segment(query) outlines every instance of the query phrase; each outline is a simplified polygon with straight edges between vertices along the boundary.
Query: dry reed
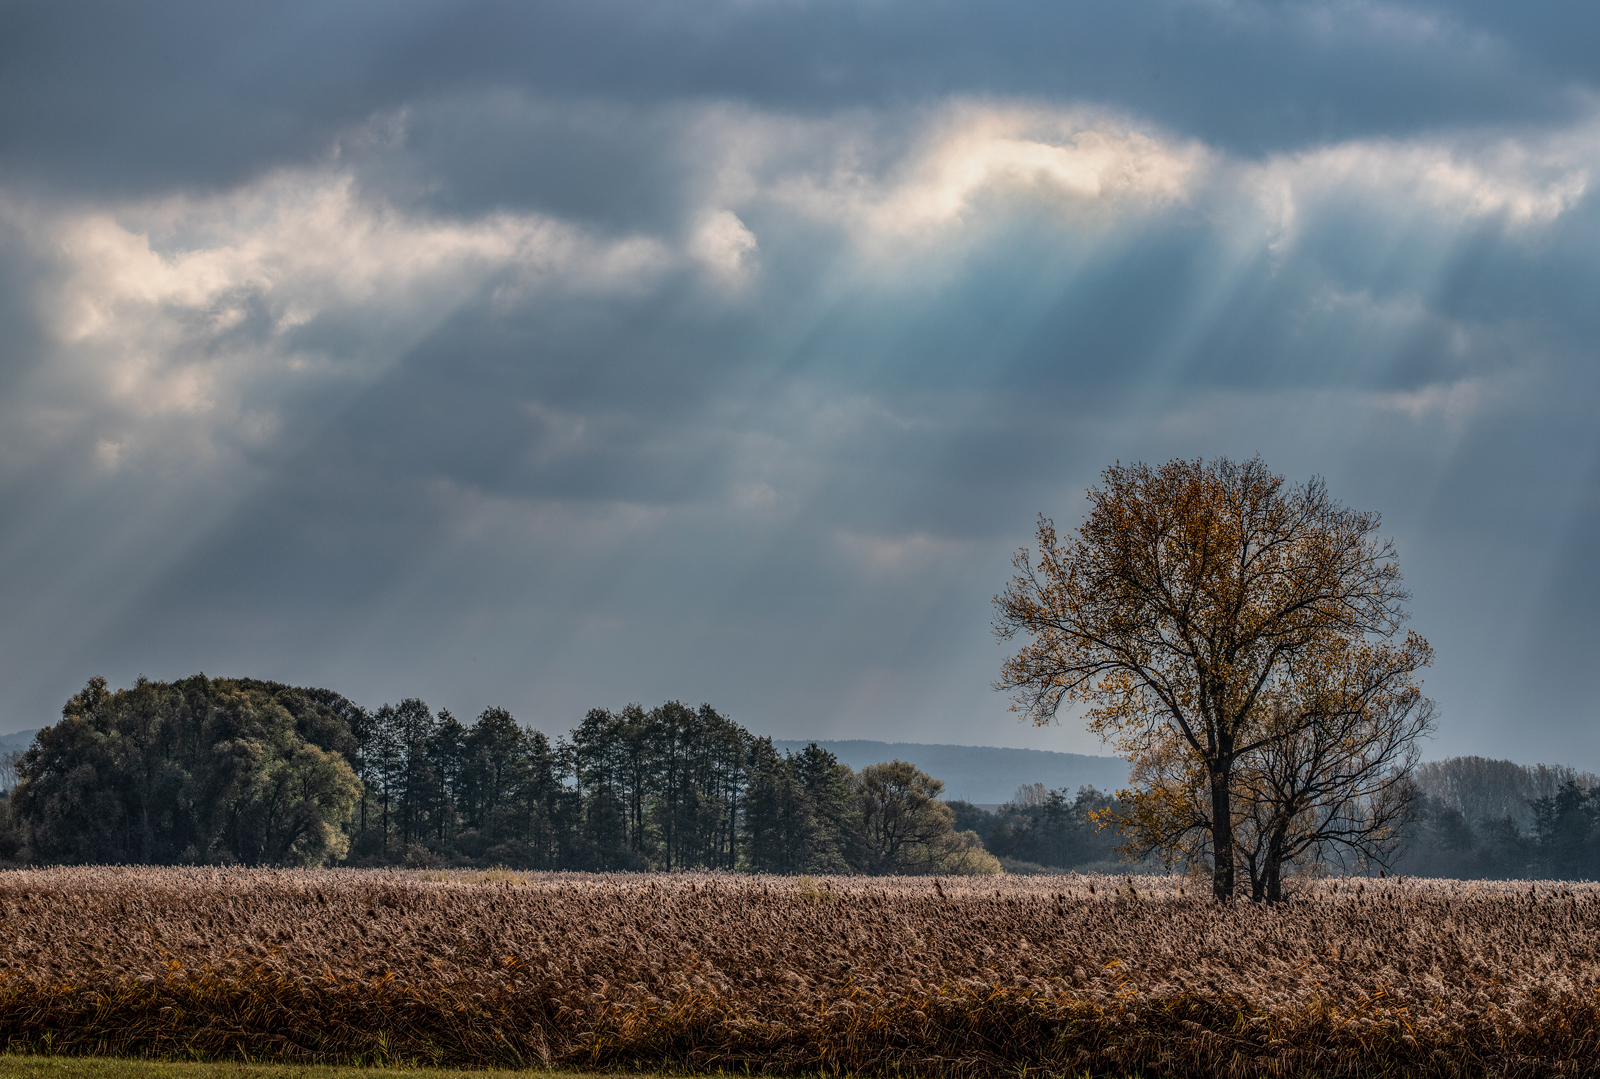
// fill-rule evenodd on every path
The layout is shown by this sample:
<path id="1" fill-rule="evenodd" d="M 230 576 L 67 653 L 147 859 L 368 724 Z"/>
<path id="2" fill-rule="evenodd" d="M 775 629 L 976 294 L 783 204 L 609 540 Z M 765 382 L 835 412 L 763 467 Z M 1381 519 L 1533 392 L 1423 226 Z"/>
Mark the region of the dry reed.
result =
<path id="1" fill-rule="evenodd" d="M 618 876 L 95 868 L 0 873 L 0 1035 L 12 1050 L 134 1055 L 270 1058 L 306 1062 L 419 1063 L 975 1076 L 1019 1073 L 1209 1076 L 1304 1075 L 1528 1076 L 1600 1074 L 1600 885 L 1319 881 L 1279 908 L 1214 904 L 1181 881 L 1068 876 L 989 879 Z"/>

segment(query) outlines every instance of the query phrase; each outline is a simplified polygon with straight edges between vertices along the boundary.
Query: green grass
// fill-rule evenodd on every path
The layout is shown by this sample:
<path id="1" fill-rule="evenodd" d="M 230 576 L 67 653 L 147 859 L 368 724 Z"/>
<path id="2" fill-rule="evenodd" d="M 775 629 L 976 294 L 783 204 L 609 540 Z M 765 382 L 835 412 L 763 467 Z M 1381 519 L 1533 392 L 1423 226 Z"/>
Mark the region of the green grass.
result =
<path id="1" fill-rule="evenodd" d="M 581 1073 L 551 1071 L 459 1070 L 401 1068 L 371 1068 L 230 1062 L 185 1062 L 61 1056 L 0 1055 L 0 1079 L 517 1079 L 580 1079 Z"/>

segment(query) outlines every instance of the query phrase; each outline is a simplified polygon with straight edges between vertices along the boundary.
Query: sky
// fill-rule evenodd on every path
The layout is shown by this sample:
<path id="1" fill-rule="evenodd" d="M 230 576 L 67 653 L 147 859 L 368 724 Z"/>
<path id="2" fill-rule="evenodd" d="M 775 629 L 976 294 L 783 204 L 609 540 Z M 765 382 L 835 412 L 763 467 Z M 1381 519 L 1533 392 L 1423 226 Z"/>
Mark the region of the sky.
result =
<path id="1" fill-rule="evenodd" d="M 896 0 L 585 0 L 569 3 L 86 3 L 0 3 L 0 731 L 44 726 L 85 680 L 235 675 L 331 687 L 368 706 L 415 696 L 467 718 L 494 704 L 553 734 L 596 706 L 708 701 L 758 734 L 1107 751 L 1069 715 L 1046 730 L 1023 725 L 991 687 L 1005 654 L 991 635 L 992 604 L 1042 512 L 1067 530 L 1083 520 L 1086 488 L 1113 462 L 1259 456 L 1292 484 L 1319 475 L 1344 505 L 1380 514 L 1411 593 L 1409 624 L 1435 647 L 1425 687 L 1441 711 L 1426 757 L 1470 754 L 1600 768 L 1600 706 L 1591 688 L 1600 633 L 1600 197 L 1600 6 L 1576 3 Z"/>

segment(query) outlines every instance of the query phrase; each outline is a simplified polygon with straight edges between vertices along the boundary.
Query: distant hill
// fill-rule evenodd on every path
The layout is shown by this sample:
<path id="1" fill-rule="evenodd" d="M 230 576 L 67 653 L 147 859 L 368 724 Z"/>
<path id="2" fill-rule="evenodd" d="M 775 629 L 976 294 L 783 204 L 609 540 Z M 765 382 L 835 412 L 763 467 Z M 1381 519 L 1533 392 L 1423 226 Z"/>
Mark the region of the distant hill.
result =
<path id="1" fill-rule="evenodd" d="M 1074 754 L 1042 750 L 911 743 L 890 743 L 863 740 L 817 741 L 819 745 L 853 768 L 897 759 L 908 762 L 945 783 L 945 797 L 987 806 L 1010 801 L 1019 786 L 1041 781 L 1049 789 L 1064 788 L 1073 793 L 1080 785 L 1091 785 L 1105 791 L 1126 785 L 1129 766 L 1120 758 Z M 811 740 L 774 740 L 779 749 L 800 750 Z"/>
<path id="2" fill-rule="evenodd" d="M 34 737 L 38 732 L 37 728 L 0 736 L 0 752 L 12 750 L 25 750 L 32 744 Z"/>

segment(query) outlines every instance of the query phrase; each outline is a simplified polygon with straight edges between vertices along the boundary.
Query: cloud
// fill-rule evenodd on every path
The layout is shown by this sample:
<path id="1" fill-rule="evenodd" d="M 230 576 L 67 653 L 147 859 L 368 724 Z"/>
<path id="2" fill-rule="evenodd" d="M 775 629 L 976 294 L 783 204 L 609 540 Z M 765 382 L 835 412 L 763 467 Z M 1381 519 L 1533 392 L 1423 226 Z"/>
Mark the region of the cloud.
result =
<path id="1" fill-rule="evenodd" d="M 646 228 L 604 228 L 521 207 L 446 214 L 418 175 L 430 107 L 386 113 L 347 132 L 338 155 L 313 168 L 276 170 L 228 191 L 89 204 L 12 196 L 4 213 L 36 262 L 53 267 L 34 291 L 50 340 L 48 361 L 21 397 L 46 441 L 77 443 L 102 473 L 291 447 L 322 402 L 348 402 L 419 350 L 465 355 L 539 355 L 538 364 L 508 368 L 504 416 L 429 421 L 462 448 L 496 430 L 506 455 L 493 483 L 532 491 L 643 490 L 667 461 L 702 453 L 700 492 L 735 482 L 749 506 L 785 504 L 785 484 L 726 463 L 748 434 L 739 423 L 689 439 L 640 417 L 664 385 L 677 386 L 691 412 L 727 371 L 758 371 L 740 355 L 796 328 L 825 390 L 788 442 L 804 460 L 807 440 L 863 436 L 834 428 L 846 418 L 936 443 L 942 434 L 881 383 L 912 362 L 923 385 L 955 389 L 1049 365 L 1048 383 L 1087 387 L 1129 382 L 1110 355 L 1169 356 L 1175 374 L 1198 385 L 1258 380 L 1268 364 L 1277 380 L 1346 381 L 1414 402 L 1451 399 L 1456 416 L 1484 400 L 1450 388 L 1516 346 L 1484 318 L 1445 310 L 1433 294 L 1464 237 L 1489 222 L 1526 237 L 1577 211 L 1588 191 L 1593 123 L 1514 136 L 1342 142 L 1255 162 L 1104 109 L 961 98 L 914 110 L 803 117 L 712 103 L 650 111 L 595 112 L 673 192 Z M 1133 324 L 1078 306 L 1082 281 L 1140 299 L 1153 314 Z M 1401 364 L 1286 363 L 1290 351 L 1348 355 L 1358 340 L 1375 356 L 1399 349 L 1414 372 L 1393 385 Z M 1407 270 L 1379 275 L 1336 253 L 1342 244 L 1392 261 L 1396 221 L 1411 231 Z M 553 104 L 495 95 L 496 120 L 545 133 Z M 976 303 L 1032 303 L 1007 321 L 1031 332 L 1011 345 L 971 315 Z M 723 308 L 678 290 L 696 272 L 720 284 L 736 306 Z M 678 326 L 637 321 L 656 304 L 670 304 Z M 1255 340 L 1243 352 L 1219 334 L 1253 324 Z M 910 257 L 911 275 L 877 265 L 886 251 Z M 1207 261 L 1204 278 L 1172 277 L 1190 258 Z M 683 350 L 683 364 L 663 367 L 661 348 Z M 367 182 L 388 172 L 413 179 L 389 186 Z M 483 473 L 484 455 L 469 453 L 461 466 Z M 696 162 L 674 174 L 661 158 Z M 384 393 L 412 385 L 404 373 Z"/>
<path id="2" fill-rule="evenodd" d="M 1405 141 L 1355 141 L 1325 146 L 1290 155 L 1277 155 L 1260 165 L 1247 167 L 1244 185 L 1253 190 L 1275 220 L 1280 243 L 1291 239 L 1307 204 L 1363 200 L 1398 216 L 1422 212 L 1448 220 L 1453 226 L 1475 219 L 1499 219 L 1512 229 L 1546 226 L 1577 205 L 1589 190 L 1592 171 L 1600 160 L 1594 149 L 1594 120 L 1588 119 L 1574 127 L 1550 134 L 1482 140 L 1423 138 Z"/>
<path id="3" fill-rule="evenodd" d="M 834 169 L 822 176 L 803 174 L 782 178 L 771 185 L 775 197 L 813 215 L 891 238 L 912 237 L 965 224 L 985 204 L 1048 210 L 1070 220 L 1156 208 L 1185 198 L 1208 156 L 1200 145 L 1149 134 L 1110 117 L 1023 105 L 956 102 L 939 111 L 904 158 L 879 174 L 861 169 L 853 139 L 837 149 Z"/>
<path id="4" fill-rule="evenodd" d="M 562 103 L 571 113 L 597 101 L 632 107 L 664 102 L 718 101 L 796 115 L 914 106 L 953 96 L 1103 104 L 1245 155 L 1484 123 L 1541 123 L 1569 115 L 1600 75 L 1588 41 L 1595 17 L 1568 4 L 1516 11 L 1472 0 L 1449 3 L 1162 0 L 1135 7 L 1113 0 L 1091 0 L 1065 8 L 1024 0 L 999 0 L 983 6 L 889 0 L 865 4 L 565 2 L 530 8 L 498 2 L 323 5 L 292 1 L 273 16 L 246 8 L 186 3 L 136 13 L 104 0 L 46 16 L 8 11 L 0 33 L 0 64 L 8 92 L 0 95 L 0 172 L 54 189 L 129 195 L 194 185 L 230 188 L 272 168 L 303 166 L 372 114 L 454 95 L 480 102 L 502 90 Z M 504 189 L 507 177 L 490 146 L 477 161 L 483 186 Z"/>
<path id="5" fill-rule="evenodd" d="M 1449 385 L 1438 384 L 1430 385 L 1420 390 L 1379 395 L 1376 399 L 1379 406 L 1405 414 L 1414 420 L 1437 416 L 1457 428 L 1483 406 L 1488 390 L 1482 379 L 1468 378 Z"/>
<path id="6" fill-rule="evenodd" d="M 690 253 L 725 278 L 736 278 L 752 264 L 759 245 L 754 235 L 737 215 L 727 210 L 716 210 L 706 214 L 693 234 L 689 244 Z"/>
<path id="7" fill-rule="evenodd" d="M 634 290 L 659 276 L 674 257 L 660 242 L 646 237 L 597 238 L 568 223 L 532 214 L 494 214 L 463 221 L 421 216 L 363 195 L 349 173 L 328 169 L 275 173 L 236 190 L 211 196 L 174 196 L 95 209 L 11 201 L 3 211 L 23 232 L 35 258 L 56 266 L 55 286 L 37 293 L 42 319 L 52 338 L 51 356 L 31 391 L 94 428 L 102 467 L 132 467 L 141 449 L 177 437 L 191 454 L 217 441 L 260 442 L 278 431 L 277 408 L 298 392 L 375 379 L 424 335 L 488 286 L 508 306 L 535 292 L 580 295 Z"/>
<path id="8" fill-rule="evenodd" d="M 835 542 L 845 559 L 867 575 L 925 574 L 937 568 L 949 568 L 964 555 L 971 552 L 972 544 L 920 532 L 892 537 L 860 535 L 840 530 L 835 535 Z"/>

